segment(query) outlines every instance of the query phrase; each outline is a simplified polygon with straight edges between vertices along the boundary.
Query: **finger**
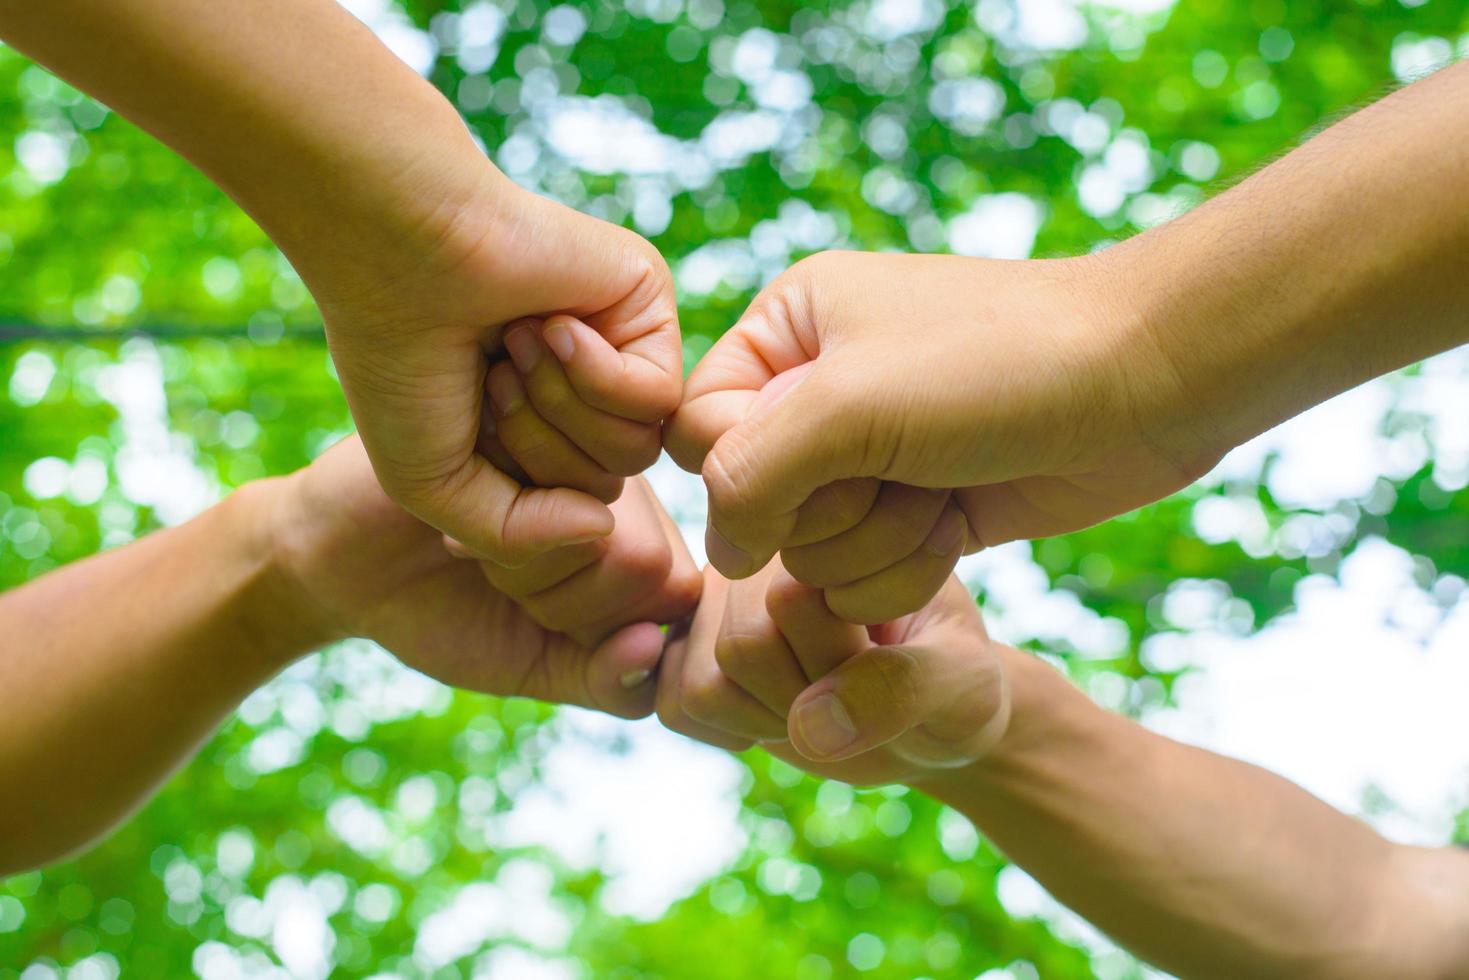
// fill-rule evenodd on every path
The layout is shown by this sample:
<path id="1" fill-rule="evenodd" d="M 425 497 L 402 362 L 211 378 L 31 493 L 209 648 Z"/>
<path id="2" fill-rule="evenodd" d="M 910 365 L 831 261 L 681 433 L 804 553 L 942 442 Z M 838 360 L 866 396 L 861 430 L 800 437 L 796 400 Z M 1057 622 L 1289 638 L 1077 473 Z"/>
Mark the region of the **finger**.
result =
<path id="1" fill-rule="evenodd" d="M 584 493 L 566 488 L 543 489 L 522 487 L 477 454 L 468 459 L 452 478 L 430 495 L 411 489 L 400 502 L 405 508 L 461 544 L 470 557 L 491 561 L 506 567 L 521 567 L 538 555 L 560 548 L 603 538 L 613 531 L 614 519 L 605 504 Z"/>
<path id="2" fill-rule="evenodd" d="M 883 570 L 858 581 L 825 590 L 825 602 L 835 615 L 850 622 L 871 625 L 885 623 L 917 611 L 927 604 L 944 584 L 964 551 L 967 535 L 967 525 L 963 515 L 956 505 L 950 504 L 924 543 L 911 554 Z"/>
<path id="3" fill-rule="evenodd" d="M 523 485 L 533 485 L 533 481 L 513 458 L 498 437 L 498 428 L 495 418 L 495 410 L 492 400 L 487 397 L 482 402 L 480 427 L 476 442 L 476 452 L 487 459 L 498 469 Z"/>
<path id="4" fill-rule="evenodd" d="M 723 593 L 723 615 L 716 618 L 712 615 L 696 618 L 687 640 L 679 686 L 679 699 L 684 713 L 695 722 L 730 735 L 753 740 L 784 739 L 786 735 L 786 722 L 783 714 L 778 715 L 722 672 L 715 651 L 731 603 L 738 602 L 737 594 L 743 589 L 740 583 L 730 583 Z M 742 586 L 745 590 L 760 594 L 763 590 L 759 581 Z"/>
<path id="5" fill-rule="evenodd" d="M 714 659 L 723 675 L 750 695 L 776 717 L 784 719 L 791 705 L 810 682 L 777 626 L 766 610 L 764 581 L 758 579 L 730 585 L 720 630 L 714 644 Z"/>
<path id="6" fill-rule="evenodd" d="M 674 522 L 644 477 L 632 480 L 633 485 L 646 501 L 657 519 L 659 528 L 672 553 L 672 567 L 664 585 L 642 611 L 642 615 L 655 621 L 669 623 L 691 614 L 700 600 L 705 579 L 690 553 L 681 530 Z"/>
<path id="7" fill-rule="evenodd" d="M 707 728 L 741 740 L 784 740 L 787 736 L 784 715 L 776 714 L 718 670 L 712 643 L 701 646 L 690 645 L 686 652 L 680 691 L 680 699 L 685 715 Z"/>
<path id="8" fill-rule="evenodd" d="M 790 719 L 791 745 L 812 761 L 834 761 L 851 757 L 883 745 L 902 746 L 902 755 L 921 758 L 926 765 L 958 765 L 975 759 L 992 745 L 1008 722 L 1008 696 L 1003 668 L 998 657 L 979 634 L 937 629 L 902 646 L 877 646 L 858 654 L 806 690 L 793 707 Z"/>
<path id="9" fill-rule="evenodd" d="M 533 698 L 564 699 L 564 692 L 578 688 L 586 692 L 579 704 L 625 718 L 641 718 L 651 715 L 657 688 L 653 680 L 663 651 L 663 632 L 655 623 L 636 623 L 616 633 L 594 649 L 580 645 L 563 636 L 553 638 L 544 659 L 544 668 L 527 681 L 524 692 Z M 580 682 L 571 687 L 564 677 L 572 673 Z"/>
<path id="10" fill-rule="evenodd" d="M 606 552 L 601 558 L 546 589 L 520 598 L 519 603 L 531 617 L 546 628 L 562 632 L 571 632 L 591 625 L 611 622 L 662 586 L 672 570 L 673 556 L 668 543 L 659 536 L 642 533 L 614 533 L 606 542 Z M 628 518 L 629 531 L 635 528 L 634 519 Z"/>
<path id="11" fill-rule="evenodd" d="M 572 568 L 571 556 L 557 552 L 521 569 L 499 573 L 491 579 L 493 584 L 509 583 L 525 612 L 542 627 L 568 634 L 583 644 L 592 645 L 626 625 L 639 622 L 671 623 L 691 615 L 697 606 L 704 582 L 678 531 L 659 504 L 645 480 L 636 479 L 612 509 L 619 526 L 611 537 L 584 547 L 599 547 L 595 560 L 601 568 L 593 573 L 591 560 Z"/>
<path id="12" fill-rule="evenodd" d="M 900 483 L 884 482 L 870 511 L 856 526 L 828 540 L 782 549 L 782 562 L 791 576 L 809 585 L 825 588 L 852 583 L 877 573 L 914 552 L 931 533 L 950 498 L 950 491 L 921 488 Z"/>
<path id="13" fill-rule="evenodd" d="M 778 573 L 769 583 L 765 596 L 766 611 L 790 648 L 809 684 L 819 680 L 856 655 L 873 645 L 864 627 L 843 621 L 831 611 L 821 591 L 798 582 L 787 573 Z"/>
<path id="14" fill-rule="evenodd" d="M 568 489 L 527 489 L 475 452 L 485 381 L 484 354 L 477 343 L 425 350 L 382 346 L 354 347 L 337 338 L 333 350 L 360 433 L 383 489 L 408 512 L 465 545 L 478 557 L 513 566 L 552 548 L 605 536 L 612 528 L 611 512 L 593 497 Z"/>
<path id="15" fill-rule="evenodd" d="M 550 341 L 562 342 L 564 322 L 575 323 L 616 356 L 605 340 L 584 325 L 567 317 L 552 317 L 544 328 L 544 334 L 533 325 L 516 326 L 506 334 L 506 347 L 524 383 L 531 404 L 542 419 L 559 431 L 600 467 L 611 473 L 629 476 L 639 473 L 655 462 L 662 446 L 659 425 L 632 421 L 590 406 L 574 387 L 560 361 L 551 355 Z"/>
<path id="16" fill-rule="evenodd" d="M 704 725 L 691 718 L 684 709 L 682 694 L 682 677 L 692 629 L 701 625 L 701 621 L 721 615 L 723 599 L 722 579 L 706 573 L 705 596 L 691 626 L 673 629 L 665 648 L 658 671 L 655 711 L 661 722 L 671 730 L 702 742 L 734 752 L 743 751 L 751 746 L 753 740 L 735 736 L 716 728 Z"/>
<path id="17" fill-rule="evenodd" d="M 609 537 L 556 549 L 533 558 L 519 568 L 509 569 L 491 562 L 481 562 L 481 570 L 492 587 L 513 599 L 521 599 L 549 589 L 603 558 L 609 550 Z M 468 557 L 464 552 L 457 557 Z"/>
<path id="18" fill-rule="evenodd" d="M 798 510 L 795 525 L 784 548 L 788 549 L 832 538 L 858 525 L 870 512 L 884 483 L 877 478 L 852 478 L 829 483 L 817 489 Z"/>
<path id="19" fill-rule="evenodd" d="M 681 348 L 675 350 L 676 357 L 669 357 L 663 337 L 636 339 L 619 348 L 590 325 L 570 316 L 560 315 L 548 319 L 544 328 L 544 339 L 576 394 L 589 406 L 622 419 L 645 423 L 659 423 L 677 408 L 682 389 Z"/>
<path id="20" fill-rule="evenodd" d="M 791 277 L 784 274 L 766 287 L 737 324 L 720 337 L 694 368 L 685 385 L 683 401 L 665 427 L 665 446 L 678 464 L 691 472 L 699 472 L 706 456 L 720 436 L 746 418 L 756 405 L 759 393 L 779 375 L 790 373 L 813 361 L 813 353 L 797 332 L 791 317 L 775 312 L 789 309 L 790 301 L 785 297 Z"/>
<path id="21" fill-rule="evenodd" d="M 487 384 L 490 399 L 496 409 L 497 438 L 537 485 L 541 486 L 568 487 L 585 492 L 605 502 L 616 500 L 622 489 L 622 479 L 607 472 L 541 416 L 528 401 L 524 387 L 514 365 L 508 362 L 500 362 L 489 370 Z"/>
<path id="22" fill-rule="evenodd" d="M 805 379 L 719 437 L 703 463 L 702 474 L 709 496 L 709 525 L 705 543 L 711 562 L 729 578 L 744 578 L 761 569 L 778 549 L 788 542 L 797 524 L 798 510 L 814 491 L 828 483 L 864 474 L 866 446 L 843 433 L 870 429 L 857 415 L 864 411 L 860 405 L 850 405 L 844 386 L 828 382 L 819 365 Z"/>

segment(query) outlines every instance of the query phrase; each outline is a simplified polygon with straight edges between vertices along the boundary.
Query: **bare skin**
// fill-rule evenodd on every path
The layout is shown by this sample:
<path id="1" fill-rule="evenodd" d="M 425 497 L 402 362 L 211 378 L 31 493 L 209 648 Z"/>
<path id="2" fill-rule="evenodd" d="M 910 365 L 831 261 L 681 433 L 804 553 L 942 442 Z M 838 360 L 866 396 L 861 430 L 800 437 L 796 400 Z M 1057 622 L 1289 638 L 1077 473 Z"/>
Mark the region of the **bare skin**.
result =
<path id="1" fill-rule="evenodd" d="M 11 803 L 0 809 L 0 875 L 55 860 L 98 838 L 142 803 L 250 692 L 294 660 L 341 637 L 374 638 L 409 665 L 447 683 L 489 693 L 573 703 L 632 718 L 651 712 L 663 635 L 658 626 L 691 613 L 698 600 L 701 579 L 675 530 L 640 480 L 614 506 L 622 523 L 610 538 L 550 553 L 515 571 L 451 557 L 438 532 L 404 512 L 382 492 L 355 437 L 295 475 L 249 485 L 194 520 L 54 572 L 0 597 L 0 634 L 10 637 L 0 661 L 0 794 Z"/>
<path id="2" fill-rule="evenodd" d="M 1226 193 L 1178 219 L 1092 256 L 1007 263 L 950 256 L 827 253 L 802 261 L 772 282 L 694 370 L 665 440 L 676 460 L 703 475 L 710 494 L 709 556 L 728 577 L 750 576 L 782 549 L 791 574 L 826 591 L 831 607 L 857 622 L 873 601 L 890 617 L 921 608 L 939 587 L 960 549 L 925 555 L 921 546 L 954 509 L 964 516 L 966 549 L 1076 530 L 1160 498 L 1190 483 L 1235 445 L 1335 393 L 1469 339 L 1469 179 L 1469 147 L 1444 135 L 1461 131 L 1469 104 L 1469 65 L 1459 65 L 1406 88 L 1344 120 Z M 884 490 L 883 483 L 930 489 L 930 494 Z"/>
<path id="3" fill-rule="evenodd" d="M 318 303 L 345 393 L 381 483 L 393 499 L 479 556 L 513 567 L 553 548 L 607 536 L 618 478 L 640 471 L 656 452 L 659 422 L 679 403 L 682 363 L 671 275 L 658 251 L 636 234 L 527 193 L 507 180 L 475 145 L 453 107 L 334 0 L 264 0 L 243 5 L 195 0 L 60 0 L 47 4 L 0 3 L 0 37 L 136 122 L 195 163 L 248 211 L 287 255 Z M 575 415 L 551 413 L 584 441 L 592 433 L 606 450 L 602 461 L 533 458 L 541 487 L 524 486 L 479 452 L 489 362 L 506 358 L 506 326 L 555 314 L 570 315 L 547 325 L 574 397 Z"/>
<path id="4" fill-rule="evenodd" d="M 899 621 L 864 630 L 837 619 L 816 589 L 798 583 L 774 563 L 758 576 L 732 583 L 706 571 L 705 596 L 688 634 L 670 646 L 659 680 L 658 713 L 668 726 L 696 738 L 737 751 L 756 741 L 775 756 L 823 777 L 861 783 L 905 782 L 957 809 L 1057 897 L 1143 958 L 1186 978 L 1310 978 L 1436 980 L 1469 976 L 1469 853 L 1399 846 L 1266 770 L 1175 742 L 1101 709 L 1048 665 L 987 638 L 976 606 L 961 584 L 951 578 L 925 608 Z"/>

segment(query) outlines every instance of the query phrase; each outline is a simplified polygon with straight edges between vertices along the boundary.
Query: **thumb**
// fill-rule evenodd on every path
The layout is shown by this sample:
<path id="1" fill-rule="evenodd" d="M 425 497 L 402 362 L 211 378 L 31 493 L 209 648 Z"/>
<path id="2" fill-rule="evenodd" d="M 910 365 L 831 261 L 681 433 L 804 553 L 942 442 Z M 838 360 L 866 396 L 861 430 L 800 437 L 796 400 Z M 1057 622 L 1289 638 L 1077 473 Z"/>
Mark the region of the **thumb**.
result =
<path id="1" fill-rule="evenodd" d="M 721 435 L 703 461 L 702 474 L 709 497 L 709 523 L 705 545 L 710 562 L 728 578 L 745 578 L 759 570 L 788 542 L 796 526 L 799 508 L 814 491 L 837 480 L 862 475 L 861 464 L 868 450 L 856 437 L 869 429 L 856 413 L 864 410 L 828 379 L 840 375 L 830 361 L 817 361 L 777 376 L 752 401 L 749 415 Z"/>
<path id="2" fill-rule="evenodd" d="M 998 738 L 1008 723 L 1009 702 L 1003 663 L 983 635 L 942 629 L 903 645 L 874 647 L 849 659 L 801 694 L 792 705 L 789 726 L 792 746 L 809 760 L 826 762 L 842 760 L 887 744 L 902 756 L 925 767 L 946 767 L 963 764 L 981 756 Z"/>
<path id="3" fill-rule="evenodd" d="M 401 495 L 399 502 L 417 517 L 444 532 L 461 546 L 462 556 L 484 559 L 506 567 L 520 567 L 542 553 L 564 546 L 598 539 L 610 534 L 616 521 L 607 506 L 588 494 L 566 488 L 525 488 L 474 453 L 453 477 L 429 490 L 415 490 Z"/>

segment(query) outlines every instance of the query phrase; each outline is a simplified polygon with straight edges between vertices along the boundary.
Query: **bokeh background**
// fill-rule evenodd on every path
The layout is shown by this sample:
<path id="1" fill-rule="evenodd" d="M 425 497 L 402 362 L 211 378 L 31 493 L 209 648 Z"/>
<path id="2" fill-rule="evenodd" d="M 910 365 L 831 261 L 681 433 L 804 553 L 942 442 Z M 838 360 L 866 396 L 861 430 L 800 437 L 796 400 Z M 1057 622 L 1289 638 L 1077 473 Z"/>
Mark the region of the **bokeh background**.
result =
<path id="1" fill-rule="evenodd" d="M 640 724 L 449 691 L 400 667 L 369 645 L 350 643 L 301 663 L 259 693 L 146 810 L 87 856 L 0 882 L 0 979 L 155 977 L 720 978 L 1123 978 L 1153 975 L 1056 904 L 957 815 L 900 788 L 859 791 L 806 778 L 757 754 L 732 758 Z M 1190 207 L 1346 110 L 1469 51 L 1469 14 L 1451 0 L 977 0 L 872 0 L 827 4 L 703 0 L 403 2 L 353 0 L 349 7 L 455 102 L 500 166 L 520 183 L 651 237 L 677 273 L 689 364 L 732 322 L 760 283 L 805 253 L 834 246 L 1020 257 L 1096 250 Z M 1099 529 L 970 558 L 962 568 L 998 635 L 1052 658 L 1099 701 L 1170 733 L 1268 764 L 1403 841 L 1469 840 L 1469 664 L 1464 572 L 1469 535 L 1469 359 L 1453 353 L 1351 393 L 1242 448 L 1192 490 Z M 8 587 L 193 514 L 241 482 L 298 468 L 350 426 L 307 291 L 263 234 L 205 179 L 122 119 L 5 49 L 0 64 L 0 585 Z M 702 519 L 698 482 L 662 464 L 653 479 L 687 527 Z"/>

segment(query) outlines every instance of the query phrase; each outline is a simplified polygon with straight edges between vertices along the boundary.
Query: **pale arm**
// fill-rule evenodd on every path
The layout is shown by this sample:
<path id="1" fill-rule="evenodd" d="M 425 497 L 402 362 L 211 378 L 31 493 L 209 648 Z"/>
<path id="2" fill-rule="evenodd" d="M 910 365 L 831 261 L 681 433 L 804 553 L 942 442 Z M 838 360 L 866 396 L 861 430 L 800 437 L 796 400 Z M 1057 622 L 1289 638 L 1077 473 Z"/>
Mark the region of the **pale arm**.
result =
<path id="1" fill-rule="evenodd" d="M 1008 649 L 1013 704 L 1011 728 L 994 754 L 967 769 L 935 780 L 924 788 L 969 816 L 980 830 L 1059 899 L 1144 958 L 1183 977 L 1447 978 L 1469 976 L 1469 853 L 1395 845 L 1293 784 L 1260 768 L 1175 742 L 1099 708 L 1047 665 Z"/>

